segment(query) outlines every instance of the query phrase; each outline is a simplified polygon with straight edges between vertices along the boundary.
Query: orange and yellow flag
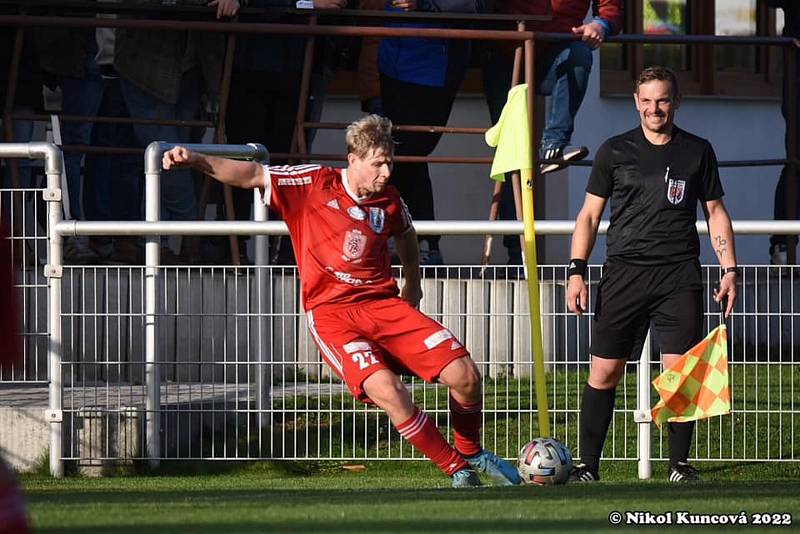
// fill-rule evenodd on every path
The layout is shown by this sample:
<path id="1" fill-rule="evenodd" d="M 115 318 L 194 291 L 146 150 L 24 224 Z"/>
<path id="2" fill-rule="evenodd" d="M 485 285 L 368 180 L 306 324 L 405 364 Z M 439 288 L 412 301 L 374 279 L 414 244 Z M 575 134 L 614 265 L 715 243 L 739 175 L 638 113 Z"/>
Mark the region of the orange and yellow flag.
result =
<path id="1" fill-rule="evenodd" d="M 709 333 L 708 336 L 681 356 L 672 367 L 666 370 L 652 382 L 659 394 L 661 399 L 652 410 L 652 419 L 659 427 L 665 422 L 682 422 L 696 420 L 730 413 L 730 396 L 728 372 L 727 341 L 727 327 L 722 324 Z"/>

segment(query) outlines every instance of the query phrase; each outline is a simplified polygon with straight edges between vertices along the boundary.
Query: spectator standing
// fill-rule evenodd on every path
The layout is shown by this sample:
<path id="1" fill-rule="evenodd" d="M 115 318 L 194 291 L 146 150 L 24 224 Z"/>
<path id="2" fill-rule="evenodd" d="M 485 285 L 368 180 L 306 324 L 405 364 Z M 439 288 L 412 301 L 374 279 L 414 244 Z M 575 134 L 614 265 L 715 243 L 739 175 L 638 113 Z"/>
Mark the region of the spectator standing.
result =
<path id="1" fill-rule="evenodd" d="M 563 168 L 563 161 L 583 159 L 589 153 L 585 147 L 569 147 L 575 124 L 575 119 L 585 94 L 593 61 L 593 51 L 599 47 L 607 36 L 618 34 L 623 24 L 623 6 L 621 0 L 549 0 L 551 21 L 528 23 L 526 29 L 536 31 L 570 33 L 582 39 L 565 42 L 537 42 L 535 64 L 535 89 L 537 93 L 551 96 L 539 150 L 539 158 L 550 160 L 562 160 L 562 162 L 542 164 L 542 173 L 553 172 Z M 514 44 L 491 44 L 485 49 L 483 61 L 484 88 L 492 124 L 496 124 L 500 117 L 512 80 Z M 541 2 L 531 2 L 527 0 L 496 0 L 495 11 L 501 14 L 548 15 Z M 505 187 L 500 208 L 500 219 L 516 220 L 512 187 Z M 518 236 L 505 236 L 503 242 L 508 251 L 509 264 L 522 264 L 522 258 Z M 593 20 L 583 23 L 591 6 Z"/>
<path id="2" fill-rule="evenodd" d="M 0 121 L 3 127 L 2 135 L 5 142 L 27 143 L 31 141 L 33 134 L 33 120 L 11 120 L 10 115 L 17 113 L 33 113 L 42 109 L 42 80 L 36 45 L 33 32 L 28 28 L 23 31 L 22 48 L 17 76 L 17 83 L 10 109 L 5 109 L 11 61 L 16 37 L 16 28 L 6 27 L 0 34 L 0 86 Z M 15 174 L 21 188 L 32 187 L 30 161 L 25 158 L 3 160 L 2 183 L 4 188 L 13 185 L 12 175 Z M 8 12 L 15 13 L 15 10 L 3 8 L 0 13 Z M 9 121 L 7 125 L 4 121 L 7 117 Z"/>
<path id="3" fill-rule="evenodd" d="M 786 123 L 785 147 L 787 158 L 789 154 L 789 144 L 788 131 L 790 118 L 787 103 L 790 99 L 794 99 L 795 103 L 794 116 L 795 125 L 800 126 L 800 50 L 794 50 L 795 66 L 794 91 L 790 94 L 790 86 L 788 77 L 784 76 L 782 105 L 781 110 Z M 783 36 L 796 38 L 795 45 L 800 48 L 800 17 L 800 5 L 797 1 L 783 0 L 766 0 L 766 5 L 772 8 L 784 10 L 784 23 Z M 775 192 L 774 203 L 774 220 L 787 220 L 786 200 L 790 168 L 788 164 L 783 167 Z M 770 263 L 774 265 L 785 265 L 787 261 L 787 248 L 790 239 L 796 246 L 798 239 L 796 235 L 773 235 L 770 239 Z M 800 218 L 800 190 L 796 190 L 794 199 L 795 205 L 795 219 Z M 800 153 L 800 134 L 796 140 L 795 157 Z M 795 176 L 800 175 L 800 169 L 795 167 Z M 784 54 L 790 54 L 790 50 L 784 49 Z"/>
<path id="4" fill-rule="evenodd" d="M 458 90 L 463 80 L 470 58 L 470 41 L 423 38 L 405 38 L 383 37 L 380 42 L 378 58 L 383 112 L 396 125 L 446 125 Z M 419 220 L 435 220 L 433 191 L 427 163 L 404 162 L 395 164 L 392 176 L 394 186 L 398 188 L 413 217 Z M 386 4 L 386 11 L 408 11 L 476 13 L 482 10 L 482 0 L 392 0 Z M 428 156 L 435 148 L 442 133 L 410 132 L 395 132 L 397 144 L 396 156 Z M 421 265 L 442 265 L 443 259 L 439 247 L 440 236 L 423 236 L 420 243 Z M 390 23 L 394 27 L 447 27 L 439 23 L 403 23 Z"/>
<path id="5" fill-rule="evenodd" d="M 88 30 L 69 28 L 49 28 L 37 33 L 42 67 L 62 89 L 62 114 L 76 116 L 97 116 L 117 118 L 129 116 L 120 89 L 119 78 L 113 65 L 115 31 L 106 27 Z M 128 154 L 116 155 L 69 152 L 64 155 L 71 218 L 83 220 L 137 220 L 141 218 L 142 170 L 141 156 Z M 86 145 L 116 147 L 132 147 L 137 145 L 131 125 L 70 121 L 60 121 L 62 143 L 66 145 Z M 88 239 L 88 248 L 82 241 L 74 242 L 65 252 L 68 260 L 80 262 L 111 259 L 125 263 L 136 263 L 142 260 L 142 250 L 135 240 L 127 238 L 108 238 L 97 236 Z"/>
<path id="6" fill-rule="evenodd" d="M 217 96 L 225 49 L 224 33 L 120 29 L 117 33 L 114 64 L 121 77 L 121 89 L 130 115 L 135 118 L 154 119 L 194 120 L 199 112 L 203 94 L 208 94 L 213 102 Z M 194 179 L 188 170 L 178 170 L 164 177 L 161 183 L 161 220 L 190 220 L 198 218 Z M 152 141 L 187 143 L 191 138 L 191 128 L 169 125 L 137 124 L 133 129 L 140 146 L 145 147 Z M 235 16 L 239 9 L 239 0 L 213 0 L 207 4 L 216 10 L 216 18 Z M 186 246 L 197 241 L 184 239 L 181 252 L 182 259 L 195 259 L 197 252 L 194 246 Z M 162 259 L 166 264 L 179 261 L 162 240 Z"/>
<path id="7" fill-rule="evenodd" d="M 273 153 L 289 153 L 296 123 L 307 36 L 251 34 L 238 34 L 226 121 L 227 142 L 236 144 L 254 142 L 262 143 Z M 253 198 L 249 191 L 233 189 L 235 216 L 240 220 L 248 219 Z M 273 256 L 281 263 L 294 263 L 290 245 L 287 239 L 282 239 L 278 249 Z M 295 7 L 295 0 L 250 0 L 249 7 Z M 313 0 L 313 9 L 334 10 L 346 7 L 346 0 Z M 319 81 L 324 75 L 324 66 L 317 60 L 314 66 L 312 87 L 324 88 L 324 84 Z M 244 239 L 240 237 L 240 254 L 244 256 Z M 323 95 L 319 94 L 314 95 L 316 101 L 321 102 Z M 308 107 L 309 114 L 322 111 Z"/>

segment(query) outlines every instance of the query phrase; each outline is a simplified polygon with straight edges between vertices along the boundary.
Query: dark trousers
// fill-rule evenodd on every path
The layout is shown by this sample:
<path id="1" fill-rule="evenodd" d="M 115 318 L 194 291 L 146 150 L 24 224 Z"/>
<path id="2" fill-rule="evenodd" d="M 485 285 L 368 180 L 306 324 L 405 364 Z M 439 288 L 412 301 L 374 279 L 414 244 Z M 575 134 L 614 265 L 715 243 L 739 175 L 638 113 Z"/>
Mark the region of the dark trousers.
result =
<path id="1" fill-rule="evenodd" d="M 226 127 L 227 142 L 231 144 L 252 143 L 261 143 L 272 153 L 286 153 L 290 151 L 299 99 L 301 73 L 276 73 L 240 68 L 234 71 L 231 81 Z M 233 192 L 234 208 L 237 220 L 249 220 L 253 201 L 253 191 L 235 188 Z M 281 251 L 290 251 L 289 238 L 282 240 Z M 240 250 L 244 253 L 244 238 L 240 238 Z M 221 215 L 222 203 L 218 203 L 218 216 Z M 279 164 L 284 162 L 271 160 L 271 164 Z"/>
<path id="2" fill-rule="evenodd" d="M 786 123 L 785 145 L 787 158 L 789 153 L 789 145 L 788 132 L 790 119 L 787 107 L 788 99 L 793 98 L 795 102 L 795 124 L 800 125 L 800 51 L 793 51 L 795 59 L 795 73 L 794 88 L 790 90 L 788 80 L 785 76 L 783 87 L 783 93 L 782 114 Z M 790 220 L 786 204 L 788 189 L 789 174 L 790 170 L 789 165 L 784 165 L 775 191 L 774 204 L 774 220 Z M 795 206 L 793 219 L 800 219 L 800 182 L 800 166 L 795 166 L 796 187 L 793 201 Z M 794 242 L 796 244 L 798 240 L 797 236 L 773 235 L 770 239 L 771 245 Z M 800 134 L 796 140 L 795 156 L 800 156 Z M 784 55 L 791 52 L 784 50 Z"/>
<path id="3" fill-rule="evenodd" d="M 433 87 L 403 82 L 381 75 L 381 94 L 384 113 L 396 125 L 429 125 L 442 126 L 446 125 L 456 96 L 456 88 Z M 413 218 L 419 220 L 435 220 L 434 201 L 428 163 L 395 163 L 391 177 L 391 183 L 397 187 Z M 431 154 L 441 137 L 441 133 L 407 132 L 395 132 L 394 137 L 397 142 L 395 156 L 427 156 Z M 440 236 L 426 236 L 422 239 L 427 241 L 431 250 L 438 249 Z"/>

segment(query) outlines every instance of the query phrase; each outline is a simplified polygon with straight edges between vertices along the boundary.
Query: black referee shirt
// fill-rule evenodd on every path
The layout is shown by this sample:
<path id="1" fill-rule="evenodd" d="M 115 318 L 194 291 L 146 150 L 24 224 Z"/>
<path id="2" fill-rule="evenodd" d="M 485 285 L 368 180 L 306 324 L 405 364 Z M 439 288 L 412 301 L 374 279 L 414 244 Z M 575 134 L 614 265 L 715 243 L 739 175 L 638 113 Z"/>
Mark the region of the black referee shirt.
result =
<path id="1" fill-rule="evenodd" d="M 627 132 L 609 139 L 601 145 L 595 157 L 586 192 L 611 200 L 611 216 L 607 239 L 607 257 L 629 263 L 643 265 L 653 265 L 673 263 L 699 257 L 700 247 L 696 226 L 698 201 L 719 200 L 723 195 L 716 158 L 710 143 L 706 140 L 674 127 L 672 139 L 666 145 L 653 145 L 647 140 L 640 126 Z"/>

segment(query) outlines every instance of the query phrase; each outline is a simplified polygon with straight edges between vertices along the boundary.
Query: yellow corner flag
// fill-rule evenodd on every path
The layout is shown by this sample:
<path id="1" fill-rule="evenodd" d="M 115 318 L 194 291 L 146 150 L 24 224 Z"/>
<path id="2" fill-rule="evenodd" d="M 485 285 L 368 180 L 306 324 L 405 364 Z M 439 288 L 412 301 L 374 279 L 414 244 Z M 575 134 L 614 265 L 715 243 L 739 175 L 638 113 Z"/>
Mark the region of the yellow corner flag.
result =
<path id="1" fill-rule="evenodd" d="M 665 422 L 682 422 L 729 414 L 731 409 L 728 370 L 727 343 L 727 327 L 722 324 L 709 333 L 707 337 L 680 357 L 673 366 L 666 370 L 652 382 L 659 394 L 661 399 L 652 410 L 652 419 L 659 427 Z"/>
<path id="2" fill-rule="evenodd" d="M 519 84 L 510 89 L 507 100 L 497 124 L 485 132 L 486 143 L 492 147 L 497 147 L 490 173 L 491 179 L 499 181 L 505 181 L 505 173 L 532 168 L 532 161 L 530 135 L 528 128 L 527 111 L 527 84 Z"/>
<path id="3" fill-rule="evenodd" d="M 485 139 L 488 145 L 496 148 L 490 175 L 493 180 L 505 182 L 505 173 L 519 171 L 521 179 L 522 216 L 524 233 L 524 254 L 526 269 L 531 328 L 530 332 L 533 357 L 539 427 L 539 436 L 551 435 L 550 428 L 542 336 L 539 287 L 535 237 L 535 222 L 533 200 L 533 164 L 528 115 L 527 84 L 519 84 L 510 89 L 507 100 L 498 123 L 486 132 Z"/>

